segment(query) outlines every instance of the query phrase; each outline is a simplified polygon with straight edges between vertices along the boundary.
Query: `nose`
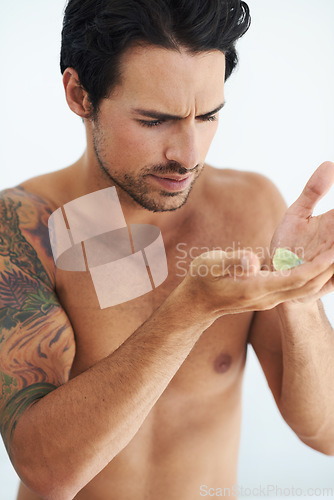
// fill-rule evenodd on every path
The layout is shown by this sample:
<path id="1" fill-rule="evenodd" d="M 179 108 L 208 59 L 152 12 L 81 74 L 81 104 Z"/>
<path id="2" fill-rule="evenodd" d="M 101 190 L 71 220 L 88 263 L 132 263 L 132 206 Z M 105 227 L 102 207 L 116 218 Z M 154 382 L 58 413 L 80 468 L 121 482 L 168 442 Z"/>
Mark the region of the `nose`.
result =
<path id="1" fill-rule="evenodd" d="M 195 126 L 192 124 L 187 124 L 178 122 L 175 132 L 170 136 L 167 148 L 166 147 L 165 155 L 168 160 L 177 162 L 188 170 L 190 170 L 197 166 L 200 162 L 199 139 L 196 133 Z"/>

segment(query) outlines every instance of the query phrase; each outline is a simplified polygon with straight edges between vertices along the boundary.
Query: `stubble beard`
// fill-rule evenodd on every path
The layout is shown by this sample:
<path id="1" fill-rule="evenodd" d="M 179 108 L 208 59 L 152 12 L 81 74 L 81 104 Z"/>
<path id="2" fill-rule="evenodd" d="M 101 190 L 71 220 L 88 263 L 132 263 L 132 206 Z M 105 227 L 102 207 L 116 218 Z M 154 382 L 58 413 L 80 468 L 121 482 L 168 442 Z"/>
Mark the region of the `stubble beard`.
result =
<path id="1" fill-rule="evenodd" d="M 157 165 L 150 167 L 144 167 L 135 176 L 125 173 L 122 175 L 117 175 L 115 170 L 112 165 L 107 165 L 103 158 L 104 157 L 103 138 L 97 126 L 97 133 L 93 133 L 93 141 L 95 153 L 103 176 L 114 183 L 134 201 L 143 208 L 152 212 L 168 212 L 178 210 L 185 205 L 196 181 L 203 171 L 204 165 L 198 165 L 189 171 L 177 162 L 170 162 L 165 165 Z M 158 175 L 165 175 L 172 174 L 185 175 L 193 172 L 194 178 L 187 190 L 181 192 L 155 191 L 154 194 L 145 180 L 149 174 Z"/>

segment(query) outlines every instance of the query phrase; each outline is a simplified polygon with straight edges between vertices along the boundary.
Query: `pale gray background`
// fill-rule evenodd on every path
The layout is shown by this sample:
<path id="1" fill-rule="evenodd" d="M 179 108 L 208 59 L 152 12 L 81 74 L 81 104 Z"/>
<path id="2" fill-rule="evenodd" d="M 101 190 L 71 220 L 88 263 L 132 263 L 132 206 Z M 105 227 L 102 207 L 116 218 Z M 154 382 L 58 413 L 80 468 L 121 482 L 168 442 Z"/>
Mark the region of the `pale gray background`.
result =
<path id="1" fill-rule="evenodd" d="M 239 42 L 240 68 L 226 86 L 227 105 L 222 114 L 218 133 L 208 157 L 208 162 L 219 167 L 225 166 L 263 173 L 275 182 L 289 204 L 294 201 L 308 178 L 318 165 L 328 159 L 334 160 L 334 53 L 334 0 L 249 0 L 253 19 L 252 27 L 244 39 Z M 1 74 L 0 85 L 1 107 L 0 189 L 14 185 L 27 178 L 67 166 L 81 155 L 84 148 L 84 130 L 80 120 L 69 111 L 65 102 L 58 64 L 62 15 L 65 0 L 0 0 L 0 51 Z M 321 455 L 302 444 L 280 417 L 256 359 L 251 350 L 244 388 L 244 410 L 240 465 L 239 484 L 246 488 L 273 485 L 279 488 L 291 488 L 280 495 L 292 494 L 292 488 L 301 488 L 306 495 L 308 488 L 334 488 L 334 458 Z M 0 448 L 0 500 L 14 500 L 17 478 L 4 450 Z M 325 299 L 326 311 L 334 325 L 334 296 Z M 322 211 L 333 208 L 333 189 L 319 207 Z"/>

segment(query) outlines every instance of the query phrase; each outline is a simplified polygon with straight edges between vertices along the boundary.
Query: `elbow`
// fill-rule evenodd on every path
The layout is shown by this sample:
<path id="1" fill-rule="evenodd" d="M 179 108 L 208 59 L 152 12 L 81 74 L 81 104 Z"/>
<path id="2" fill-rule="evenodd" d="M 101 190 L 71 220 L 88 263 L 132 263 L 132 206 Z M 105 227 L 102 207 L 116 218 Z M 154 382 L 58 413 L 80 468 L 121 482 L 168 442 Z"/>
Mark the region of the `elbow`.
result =
<path id="1" fill-rule="evenodd" d="M 332 456 L 333 458 L 334 454 L 334 447 L 330 449 L 322 452 L 323 453 L 328 456 Z"/>
<path id="2" fill-rule="evenodd" d="M 324 444 L 324 443 L 320 446 L 318 446 L 314 448 L 317 451 L 325 455 L 330 456 L 334 456 L 334 443 L 328 443 Z"/>
<path id="3" fill-rule="evenodd" d="M 39 481 L 28 481 L 21 478 L 27 488 L 34 494 L 39 498 L 43 500 L 72 500 L 75 496 L 77 492 L 73 492 L 73 489 L 65 488 L 58 485 L 46 484 Z"/>
<path id="4" fill-rule="evenodd" d="M 334 440 L 327 439 L 329 438 L 328 437 L 321 440 L 318 438 L 307 438 L 300 436 L 298 436 L 301 441 L 308 446 L 318 452 L 328 456 L 334 456 Z"/>
<path id="5" fill-rule="evenodd" d="M 20 440 L 16 440 L 11 450 L 10 458 L 15 469 L 18 475 L 26 487 L 34 494 L 44 500 L 72 500 L 82 487 L 78 487 L 78 478 L 71 472 L 69 467 L 64 464 L 59 468 L 59 460 L 53 460 L 43 454 L 43 448 L 34 449 L 31 443 L 27 446 L 26 441 L 23 445 Z"/>
<path id="6" fill-rule="evenodd" d="M 26 467 L 15 464 L 16 471 L 22 481 L 29 490 L 43 500 L 71 500 L 78 492 L 73 489 L 73 483 L 71 484 L 69 480 L 64 480 L 64 478 L 57 478 L 55 474 L 51 471 L 49 472 L 43 471 L 39 468 L 34 469 L 30 467 Z"/>
<path id="7" fill-rule="evenodd" d="M 84 486 L 81 482 L 82 478 L 75 467 L 71 467 L 65 457 L 54 452 L 52 440 L 45 440 L 41 435 L 37 426 L 31 424 L 26 412 L 21 418 L 13 434 L 9 454 L 12 463 L 18 475 L 26 487 L 35 495 L 44 500 L 72 500 L 75 496 Z"/>
<path id="8" fill-rule="evenodd" d="M 308 424 L 307 429 L 307 434 L 305 431 L 305 424 L 301 426 L 301 418 L 296 426 L 284 413 L 280 407 L 281 413 L 285 421 L 301 441 L 309 447 L 322 454 L 329 456 L 334 456 L 334 429 L 332 424 L 332 420 L 327 419 L 316 423 Z"/>

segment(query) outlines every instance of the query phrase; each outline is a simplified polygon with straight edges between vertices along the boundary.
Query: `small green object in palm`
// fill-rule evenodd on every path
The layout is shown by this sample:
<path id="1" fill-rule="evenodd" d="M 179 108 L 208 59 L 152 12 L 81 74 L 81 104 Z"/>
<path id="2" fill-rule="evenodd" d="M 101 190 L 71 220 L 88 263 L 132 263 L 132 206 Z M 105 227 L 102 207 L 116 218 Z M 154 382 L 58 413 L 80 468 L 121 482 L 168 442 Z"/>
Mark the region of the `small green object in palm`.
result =
<path id="1" fill-rule="evenodd" d="M 278 271 L 290 269 L 298 266 L 303 263 L 303 260 L 299 258 L 296 254 L 285 248 L 277 248 L 274 255 L 273 260 L 273 264 L 274 268 Z"/>

